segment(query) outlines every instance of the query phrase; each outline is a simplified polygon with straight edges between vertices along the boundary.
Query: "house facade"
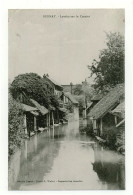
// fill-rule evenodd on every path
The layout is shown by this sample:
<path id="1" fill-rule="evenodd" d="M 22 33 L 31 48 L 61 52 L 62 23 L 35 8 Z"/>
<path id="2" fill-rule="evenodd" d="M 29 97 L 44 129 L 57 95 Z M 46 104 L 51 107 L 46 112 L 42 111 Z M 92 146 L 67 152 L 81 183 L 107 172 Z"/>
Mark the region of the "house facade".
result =
<path id="1" fill-rule="evenodd" d="M 70 111 L 69 112 L 74 114 L 74 119 L 77 120 L 79 119 L 79 110 L 78 103 L 74 96 L 69 92 L 63 92 L 60 98 L 61 100 L 61 106 L 66 109 Z"/>
<path id="2" fill-rule="evenodd" d="M 63 89 L 63 87 L 57 82 L 48 76 L 46 76 L 46 75 L 42 78 L 50 82 L 53 87 L 53 91 L 54 95 L 57 95 L 55 96 L 60 97 L 62 93 Z"/>

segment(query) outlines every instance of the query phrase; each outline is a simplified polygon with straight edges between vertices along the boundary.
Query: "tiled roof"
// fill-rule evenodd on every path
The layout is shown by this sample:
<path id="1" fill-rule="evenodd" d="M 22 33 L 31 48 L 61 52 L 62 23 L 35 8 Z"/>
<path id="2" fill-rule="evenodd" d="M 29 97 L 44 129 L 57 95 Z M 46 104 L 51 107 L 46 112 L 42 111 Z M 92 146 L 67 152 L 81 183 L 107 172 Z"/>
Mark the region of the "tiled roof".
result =
<path id="1" fill-rule="evenodd" d="M 98 101 L 102 99 L 103 95 L 102 94 L 98 94 L 94 96 L 91 100 L 92 101 Z"/>
<path id="2" fill-rule="evenodd" d="M 77 100 L 75 99 L 73 95 L 69 92 L 64 92 L 64 95 L 74 104 L 78 104 Z"/>
<path id="3" fill-rule="evenodd" d="M 89 116 L 95 118 L 93 119 L 97 119 L 103 116 L 109 111 L 114 108 L 112 107 L 116 105 L 115 104 L 117 105 L 119 101 L 119 98 L 124 95 L 124 84 L 120 84 L 116 85 L 113 89 L 111 89 L 109 93 L 102 98 L 93 108 L 88 115 Z"/>
<path id="4" fill-rule="evenodd" d="M 121 103 L 111 112 L 111 113 L 115 115 L 121 116 L 123 119 L 125 115 L 125 101 Z"/>

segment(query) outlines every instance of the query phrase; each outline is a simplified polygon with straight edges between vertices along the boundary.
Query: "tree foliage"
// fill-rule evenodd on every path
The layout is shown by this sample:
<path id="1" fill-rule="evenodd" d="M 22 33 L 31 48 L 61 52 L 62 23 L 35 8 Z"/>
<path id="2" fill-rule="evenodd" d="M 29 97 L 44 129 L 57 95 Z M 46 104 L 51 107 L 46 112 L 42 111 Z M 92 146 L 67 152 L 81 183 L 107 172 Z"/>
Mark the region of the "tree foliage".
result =
<path id="1" fill-rule="evenodd" d="M 28 98 L 31 98 L 35 100 L 42 105 L 43 105 L 48 108 L 51 103 L 53 106 L 57 106 L 58 104 L 57 100 L 54 96 L 53 91 L 53 87 L 50 82 L 44 79 L 37 74 L 35 73 L 25 73 L 27 74 L 23 74 L 19 75 L 16 77 L 15 78 L 11 85 L 11 90 L 14 98 L 16 99 L 21 93 L 25 94 Z"/>
<path id="2" fill-rule="evenodd" d="M 124 37 L 118 33 L 106 33 L 107 40 L 106 44 L 106 48 L 100 51 L 99 57 L 99 61 L 94 59 L 91 66 L 88 66 L 88 67 L 91 71 L 91 76 L 94 75 L 95 75 L 95 88 L 99 90 L 103 90 L 108 87 L 112 87 L 119 83 L 123 83 L 124 81 L 124 63 L 125 59 L 124 52 Z"/>
<path id="3" fill-rule="evenodd" d="M 92 87 L 89 83 L 85 81 L 86 82 L 82 82 L 82 84 L 78 84 L 74 87 L 73 91 L 74 95 L 78 95 L 78 96 L 82 95 L 89 101 L 91 98 L 93 94 L 93 90 L 94 91 Z"/>
<path id="4" fill-rule="evenodd" d="M 84 92 L 82 88 L 82 85 L 80 84 L 78 84 L 74 87 L 73 92 L 74 90 L 74 95 L 82 95 Z"/>

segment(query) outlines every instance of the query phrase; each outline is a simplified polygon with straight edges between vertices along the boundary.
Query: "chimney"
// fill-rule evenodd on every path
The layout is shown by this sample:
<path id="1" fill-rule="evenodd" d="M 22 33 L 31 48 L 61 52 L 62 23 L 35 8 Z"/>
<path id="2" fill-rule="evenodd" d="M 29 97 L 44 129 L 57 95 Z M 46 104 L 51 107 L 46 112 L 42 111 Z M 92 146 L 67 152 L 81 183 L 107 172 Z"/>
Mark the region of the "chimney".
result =
<path id="1" fill-rule="evenodd" d="M 71 89 L 71 95 L 72 93 L 72 89 L 73 83 L 72 82 L 70 83 Z"/>

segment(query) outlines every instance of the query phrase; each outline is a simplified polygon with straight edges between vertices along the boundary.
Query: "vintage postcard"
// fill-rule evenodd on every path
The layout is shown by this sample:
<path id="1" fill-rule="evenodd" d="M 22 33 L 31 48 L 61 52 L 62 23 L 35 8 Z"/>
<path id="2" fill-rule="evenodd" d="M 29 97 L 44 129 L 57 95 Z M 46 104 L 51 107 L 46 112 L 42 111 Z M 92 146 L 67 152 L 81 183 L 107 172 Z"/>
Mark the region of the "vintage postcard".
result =
<path id="1" fill-rule="evenodd" d="M 8 84 L 8 147 L 8 189 L 11 190 L 96 190 L 125 190 L 125 84 L 125 9 L 9 9 L 8 12 L 8 65 L 9 69 L 8 76 L 9 79 Z"/>

